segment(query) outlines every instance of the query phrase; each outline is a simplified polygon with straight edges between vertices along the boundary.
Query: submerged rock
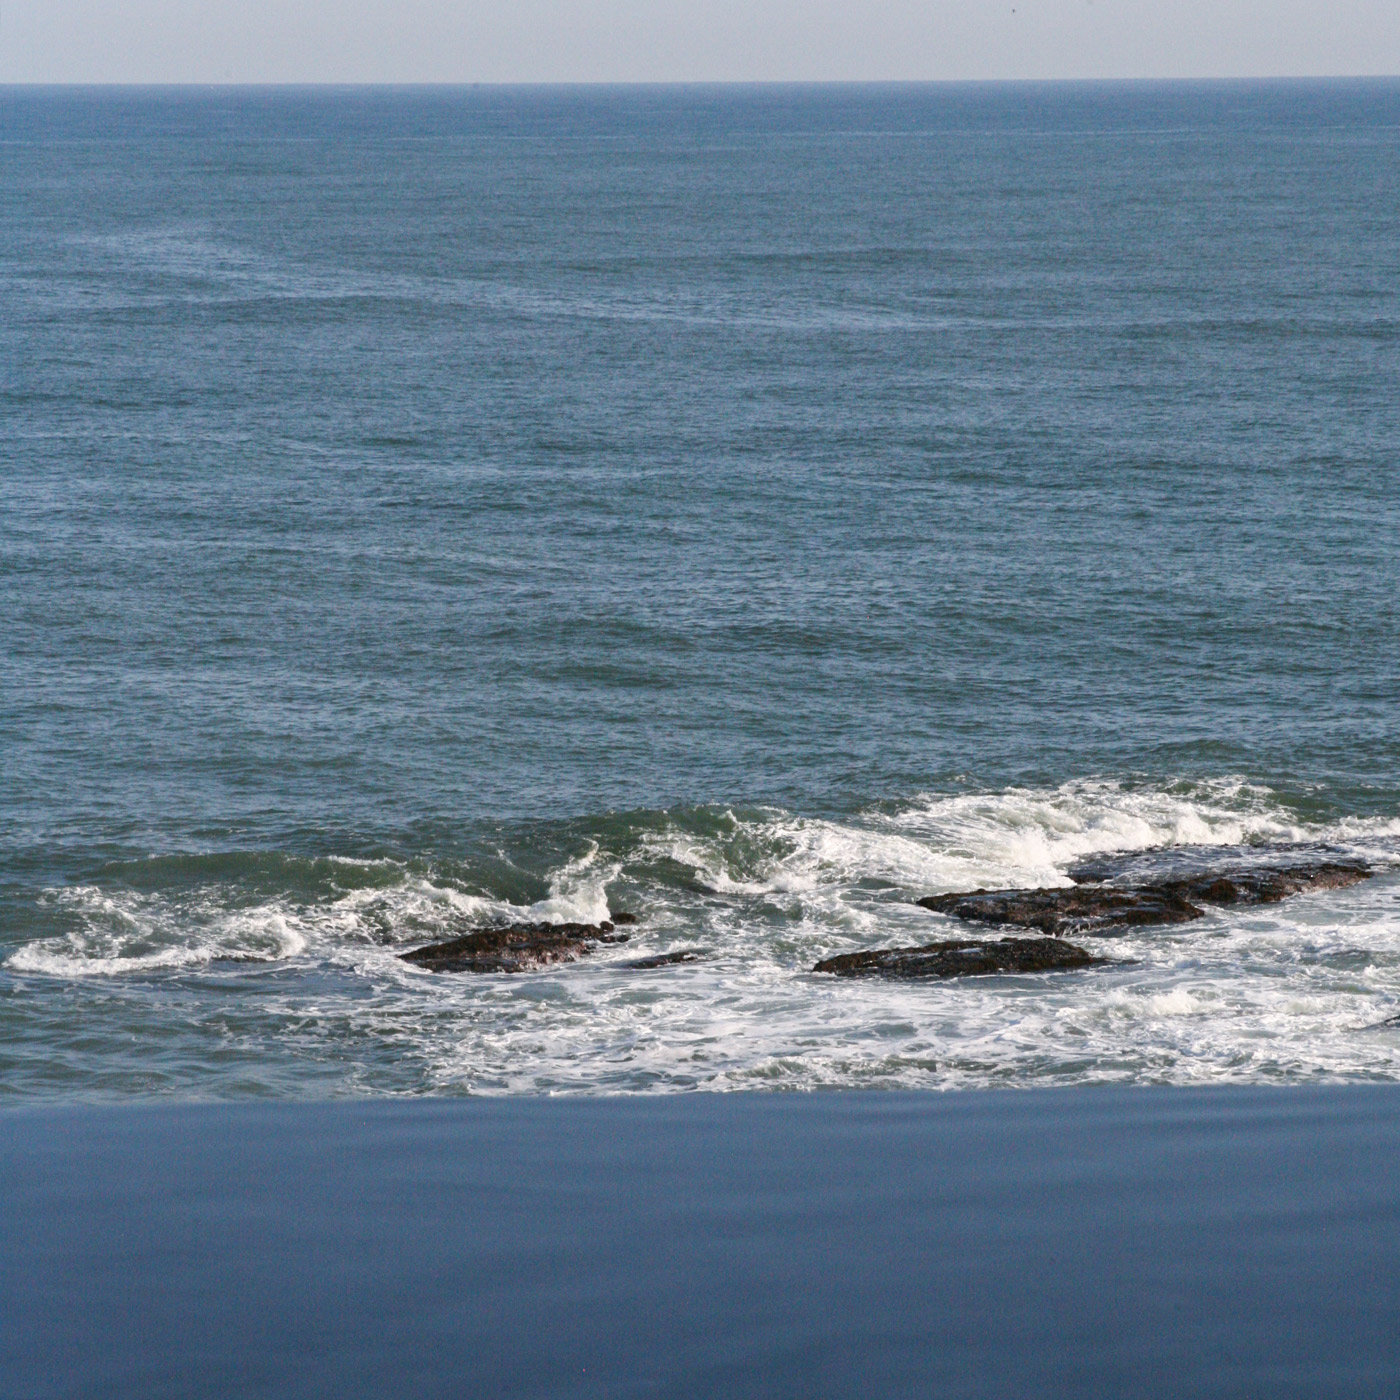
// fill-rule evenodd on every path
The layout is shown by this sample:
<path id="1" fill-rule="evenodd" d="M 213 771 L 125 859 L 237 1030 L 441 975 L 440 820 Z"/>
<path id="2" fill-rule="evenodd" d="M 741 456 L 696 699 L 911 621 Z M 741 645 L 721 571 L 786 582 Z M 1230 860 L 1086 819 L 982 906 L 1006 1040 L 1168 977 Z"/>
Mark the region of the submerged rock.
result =
<path id="1" fill-rule="evenodd" d="M 521 972 L 570 961 L 588 954 L 597 943 L 627 942 L 629 935 L 615 932 L 612 920 L 593 925 L 574 923 L 534 923 L 476 930 L 467 935 L 422 947 L 401 955 L 404 961 L 427 970 L 441 972 Z M 635 922 L 635 916 L 628 916 L 628 922 Z"/>
<path id="2" fill-rule="evenodd" d="M 979 890 L 966 893 L 929 896 L 917 901 L 921 906 L 969 921 L 994 925 L 1034 928 L 1048 935 L 1111 935 L 1139 926 L 1177 924 L 1204 917 L 1203 905 L 1255 905 L 1273 903 L 1309 890 L 1342 888 L 1370 877 L 1372 868 L 1355 861 L 1320 860 L 1303 864 L 1262 864 L 1248 868 L 1205 870 L 1179 876 L 1131 880 L 1111 877 L 1112 866 L 1080 867 L 1073 876 L 1110 876 L 1064 888 L 1024 890 Z"/>
<path id="3" fill-rule="evenodd" d="M 996 941 L 948 940 L 916 947 L 894 948 L 841 955 L 818 962 L 812 971 L 843 976 L 875 976 L 887 978 L 940 978 L 1001 973 L 1038 972 L 1088 967 L 1108 961 L 1055 937 L 1034 938 L 1004 938 Z"/>
<path id="4" fill-rule="evenodd" d="M 621 968 L 627 970 L 649 970 L 679 964 L 702 961 L 707 950 L 688 948 L 646 957 L 620 964 Z"/>
<path id="5" fill-rule="evenodd" d="M 1210 880 L 1222 875 L 1233 878 L 1273 872 L 1313 871 L 1336 865 L 1349 869 L 1370 868 L 1350 852 L 1336 846 L 1314 842 L 1283 842 L 1260 845 L 1186 845 L 1146 848 L 1142 850 L 1101 853 L 1072 865 L 1066 872 L 1075 883 L 1112 883 L 1132 887 L 1164 881 Z"/>

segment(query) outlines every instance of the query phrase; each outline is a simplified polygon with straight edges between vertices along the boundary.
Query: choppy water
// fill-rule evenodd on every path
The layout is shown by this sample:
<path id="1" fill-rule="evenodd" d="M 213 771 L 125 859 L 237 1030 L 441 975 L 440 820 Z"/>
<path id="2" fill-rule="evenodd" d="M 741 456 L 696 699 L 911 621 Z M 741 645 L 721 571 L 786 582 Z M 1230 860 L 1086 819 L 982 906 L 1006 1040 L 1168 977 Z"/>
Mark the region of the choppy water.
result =
<path id="1" fill-rule="evenodd" d="M 0 1095 L 191 1096 L 1397 1078 L 1400 918 L 1400 552 L 1400 83 L 1303 85 L 755 90 L 128 93 L 11 91 L 0 97 Z M 839 983 L 804 971 L 827 953 L 936 936 L 955 927 L 911 902 L 933 890 L 1061 882 L 1074 860 L 1101 850 L 1325 839 L 1386 866 L 1370 883 L 1113 942 L 1114 969 L 927 985 Z M 611 906 L 645 915 L 632 945 L 536 976 L 443 978 L 405 968 L 395 951 L 498 918 L 598 918 Z M 695 945 L 708 959 L 641 975 L 613 965 L 642 953 Z"/>

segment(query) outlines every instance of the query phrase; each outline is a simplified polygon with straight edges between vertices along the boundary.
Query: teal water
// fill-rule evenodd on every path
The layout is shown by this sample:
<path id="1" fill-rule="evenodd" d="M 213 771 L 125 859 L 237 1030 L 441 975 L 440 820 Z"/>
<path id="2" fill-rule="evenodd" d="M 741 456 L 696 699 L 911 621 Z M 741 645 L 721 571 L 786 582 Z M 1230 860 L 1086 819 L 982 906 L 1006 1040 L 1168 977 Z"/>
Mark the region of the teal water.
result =
<path id="1" fill-rule="evenodd" d="M 1307 84 L 710 89 L 42 91 L 0 92 L 0 1094 L 16 1097 L 203 1096 L 1370 1078 L 1400 1074 L 1400 953 L 1400 881 L 1390 873 L 1356 889 L 1130 941 L 1111 972 L 930 987 L 834 987 L 803 972 L 818 956 L 946 930 L 910 900 L 937 889 L 1057 881 L 1081 854 L 1182 843 L 1323 839 L 1389 861 L 1400 836 L 1400 483 L 1400 82 Z M 623 951 L 538 976 L 460 980 L 401 970 L 397 950 L 501 917 L 600 917 L 611 906 L 645 915 L 628 955 L 698 945 L 708 960 L 639 978 L 613 967 Z"/>

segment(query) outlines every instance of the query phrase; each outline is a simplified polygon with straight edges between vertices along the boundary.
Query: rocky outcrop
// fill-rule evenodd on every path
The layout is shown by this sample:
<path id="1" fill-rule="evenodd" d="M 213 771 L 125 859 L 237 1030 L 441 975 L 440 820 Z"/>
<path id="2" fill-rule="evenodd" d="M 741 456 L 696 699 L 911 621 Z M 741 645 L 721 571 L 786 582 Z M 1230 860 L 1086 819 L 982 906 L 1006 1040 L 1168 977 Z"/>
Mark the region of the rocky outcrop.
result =
<path id="1" fill-rule="evenodd" d="M 1305 891 L 1342 888 L 1368 878 L 1373 872 L 1369 866 L 1353 861 L 1320 860 L 1293 864 L 1271 864 L 1197 871 L 1182 875 L 1132 879 L 1113 874 L 1111 865 L 1078 868 L 1073 876 L 1104 875 L 1108 877 L 1063 888 L 1024 890 L 979 890 L 966 893 L 929 896 L 917 901 L 923 907 L 971 922 L 1038 929 L 1049 936 L 1120 934 L 1139 926 L 1179 924 L 1203 917 L 1203 905 L 1256 905 L 1273 903 Z"/>
<path id="2" fill-rule="evenodd" d="M 1067 936 L 1108 936 L 1140 927 L 1179 924 L 1202 918 L 1207 907 L 1265 905 L 1308 891 L 1339 889 L 1370 877 L 1373 868 L 1327 847 L 1293 846 L 1261 849 L 1182 848 L 1105 857 L 1070 870 L 1075 885 L 1049 889 L 985 890 L 929 896 L 918 901 L 923 907 L 973 923 L 1036 931 L 1045 937 L 1009 937 L 998 940 L 946 940 L 924 945 L 842 955 L 816 964 L 814 971 L 842 976 L 941 978 L 980 974 L 1047 971 L 1091 966 L 1106 961 L 1062 940 Z M 523 972 L 577 960 L 601 944 L 627 942 L 617 926 L 637 923 L 637 915 L 618 911 L 602 923 L 532 923 L 480 929 L 400 955 L 405 962 L 432 972 Z M 685 948 L 609 965 L 636 972 L 698 961 L 706 954 L 704 949 Z"/>
<path id="3" fill-rule="evenodd" d="M 616 932 L 613 920 L 594 925 L 575 923 L 533 923 L 475 930 L 467 935 L 422 947 L 401 955 L 403 961 L 434 972 L 522 972 L 575 960 L 587 954 L 599 943 L 627 942 L 629 935 Z M 635 916 L 619 914 L 616 918 L 635 923 Z"/>
<path id="4" fill-rule="evenodd" d="M 998 940 L 947 940 L 916 947 L 893 948 L 841 955 L 818 962 L 812 971 L 849 977 L 868 976 L 897 979 L 938 978 L 1005 973 L 1032 973 L 1088 967 L 1107 961 L 1058 938 L 1036 938 L 1005 938 Z"/>

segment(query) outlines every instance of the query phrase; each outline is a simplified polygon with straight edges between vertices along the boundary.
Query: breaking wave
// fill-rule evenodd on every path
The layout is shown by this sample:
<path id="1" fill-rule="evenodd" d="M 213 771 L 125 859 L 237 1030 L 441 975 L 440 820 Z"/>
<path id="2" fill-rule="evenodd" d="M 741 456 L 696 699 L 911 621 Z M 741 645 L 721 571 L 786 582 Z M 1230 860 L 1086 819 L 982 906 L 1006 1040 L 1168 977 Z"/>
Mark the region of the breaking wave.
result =
<path id="1" fill-rule="evenodd" d="M 518 831 L 455 853 L 355 858 L 256 853 L 165 856 L 105 868 L 94 878 L 35 896 L 35 933 L 12 946 L 3 968 L 20 993 L 38 977 L 103 992 L 82 1025 L 104 1081 L 151 1093 L 153 1068 L 122 1030 L 123 1018 L 158 1018 L 180 1045 L 153 1091 L 178 1091 L 200 1076 L 229 1093 L 565 1093 L 874 1085 L 944 1088 L 1038 1083 L 1271 1081 L 1400 1077 L 1400 1030 L 1383 1024 L 1400 1009 L 1400 818 L 1321 820 L 1267 788 L 1239 780 L 1160 786 L 1086 780 L 1056 788 L 930 795 L 833 820 L 773 809 L 684 809 L 615 815 Z M 913 903 L 922 894 L 959 889 L 1067 884 L 1073 863 L 1098 853 L 1284 842 L 1323 843 L 1373 860 L 1383 873 L 1360 886 L 1112 940 L 1112 967 L 1036 978 L 1010 976 L 931 984 L 853 983 L 811 975 L 813 962 L 840 952 L 945 937 L 952 924 Z M 631 942 L 566 966 L 514 977 L 428 974 L 400 961 L 399 952 L 482 925 L 528 921 L 596 923 L 621 908 L 643 916 Z M 640 974 L 625 961 L 679 948 L 703 949 L 703 960 Z M 11 1053 L 11 1080 L 23 1084 L 25 1065 Z"/>

